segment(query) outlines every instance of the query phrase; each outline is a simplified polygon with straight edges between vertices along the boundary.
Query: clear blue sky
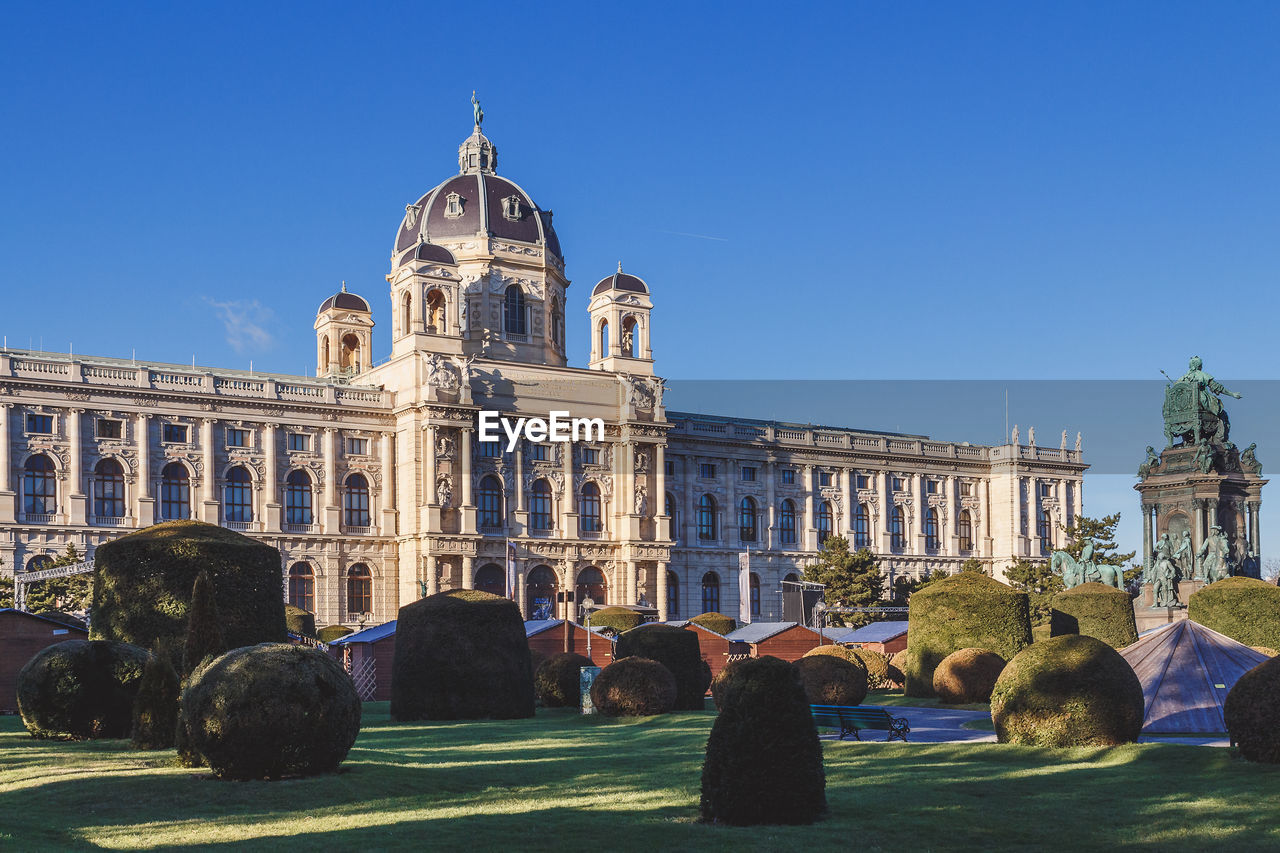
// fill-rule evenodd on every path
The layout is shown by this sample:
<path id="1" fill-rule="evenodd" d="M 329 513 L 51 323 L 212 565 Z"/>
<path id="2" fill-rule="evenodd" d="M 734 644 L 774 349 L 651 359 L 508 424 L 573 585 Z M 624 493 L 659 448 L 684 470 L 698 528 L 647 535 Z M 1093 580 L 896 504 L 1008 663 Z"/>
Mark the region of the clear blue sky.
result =
<path id="1" fill-rule="evenodd" d="M 572 280 L 568 338 L 573 364 L 585 363 L 587 291 L 619 261 L 651 283 L 657 307 L 653 337 L 659 372 L 674 378 L 1154 378 L 1156 369 L 1179 370 L 1194 349 L 1221 378 L 1274 378 L 1275 277 L 1280 266 L 1280 50 L 1280 7 L 1273 3 L 670 4 L 312 4 L 19 4 L 8 7 L 0 37 L 3 191 L 0 195 L 0 331 L 17 345 L 163 360 L 297 372 L 313 368 L 313 308 L 343 281 L 372 300 L 380 327 L 376 356 L 389 351 L 385 272 L 403 206 L 456 170 L 456 146 L 470 132 L 470 91 L 478 89 L 502 168 L 555 215 Z"/>

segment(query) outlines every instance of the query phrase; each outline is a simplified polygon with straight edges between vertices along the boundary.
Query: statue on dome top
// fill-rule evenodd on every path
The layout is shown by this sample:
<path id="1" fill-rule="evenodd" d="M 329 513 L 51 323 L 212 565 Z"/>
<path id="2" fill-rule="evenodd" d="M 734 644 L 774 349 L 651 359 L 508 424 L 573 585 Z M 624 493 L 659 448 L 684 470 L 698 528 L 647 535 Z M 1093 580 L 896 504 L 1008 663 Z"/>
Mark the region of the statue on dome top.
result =
<path id="1" fill-rule="evenodd" d="M 477 130 L 481 127 L 484 117 L 484 113 L 478 100 L 474 89 L 471 101 L 473 108 L 473 114 L 475 126 Z"/>

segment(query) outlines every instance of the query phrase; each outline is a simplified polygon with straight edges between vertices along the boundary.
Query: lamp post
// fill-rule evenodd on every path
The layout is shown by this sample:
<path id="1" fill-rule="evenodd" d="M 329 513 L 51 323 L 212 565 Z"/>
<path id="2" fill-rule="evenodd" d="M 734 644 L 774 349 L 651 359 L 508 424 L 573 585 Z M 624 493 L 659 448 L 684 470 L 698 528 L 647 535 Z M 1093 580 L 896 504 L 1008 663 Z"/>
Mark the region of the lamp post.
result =
<path id="1" fill-rule="evenodd" d="M 581 603 L 584 621 L 587 632 L 587 658 L 594 664 L 591 654 L 591 639 L 592 631 L 589 625 L 589 619 L 591 611 L 596 608 L 595 602 L 588 595 Z"/>

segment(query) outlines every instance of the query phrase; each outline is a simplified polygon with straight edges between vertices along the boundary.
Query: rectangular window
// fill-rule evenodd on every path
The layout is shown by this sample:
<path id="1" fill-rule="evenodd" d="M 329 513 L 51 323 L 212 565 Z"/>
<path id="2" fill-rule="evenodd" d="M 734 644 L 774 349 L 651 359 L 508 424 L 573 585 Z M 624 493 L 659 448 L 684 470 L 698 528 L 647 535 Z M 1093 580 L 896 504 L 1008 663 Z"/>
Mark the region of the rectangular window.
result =
<path id="1" fill-rule="evenodd" d="M 528 459 L 532 461 L 547 461 L 550 459 L 549 452 L 550 448 L 549 444 L 531 441 L 528 445 Z"/>
<path id="2" fill-rule="evenodd" d="M 289 451 L 296 452 L 306 452 L 310 450 L 310 436 L 305 434 L 292 432 L 287 434 L 287 447 Z"/>
<path id="3" fill-rule="evenodd" d="M 582 453 L 582 460 L 584 464 L 599 464 L 599 450 L 594 448 L 583 448 Z"/>
<path id="4" fill-rule="evenodd" d="M 176 443 L 185 444 L 188 440 L 188 427 L 185 425 L 165 423 L 162 430 L 162 442 L 167 443 Z"/>
<path id="5" fill-rule="evenodd" d="M 937 481 L 933 480 L 926 480 L 926 494 L 936 494 L 938 490 L 938 485 Z"/>
<path id="6" fill-rule="evenodd" d="M 960 492 L 960 496 L 970 496 L 972 493 L 972 484 L 967 482 L 962 482 L 959 484 Z"/>
<path id="7" fill-rule="evenodd" d="M 368 455 L 368 439 L 362 438 L 347 438 L 347 455 Z"/>
<path id="8" fill-rule="evenodd" d="M 502 446 L 500 441 L 496 439 L 491 441 L 479 441 L 479 455 L 483 458 L 497 458 L 501 456 Z"/>
<path id="9" fill-rule="evenodd" d="M 664 460 L 664 471 L 666 476 L 675 476 L 675 462 L 672 460 Z"/>
<path id="10" fill-rule="evenodd" d="M 859 473 L 856 477 L 856 487 L 859 489 L 864 489 L 868 488 L 868 477 Z"/>
<path id="11" fill-rule="evenodd" d="M 26 433 L 31 434 L 53 434 L 53 415 L 33 414 L 30 413 L 26 415 Z"/>
<path id="12" fill-rule="evenodd" d="M 832 476 L 830 472 L 819 472 L 819 486 L 830 486 L 832 481 Z"/>
<path id="13" fill-rule="evenodd" d="M 118 420 L 102 419 L 98 419 L 95 425 L 95 433 L 97 438 L 114 439 L 120 439 L 123 435 L 123 422 Z"/>
<path id="14" fill-rule="evenodd" d="M 699 467 L 699 477 L 703 479 L 714 479 L 716 475 L 716 467 L 714 464 L 706 463 L 702 463 Z"/>
<path id="15" fill-rule="evenodd" d="M 903 491 L 903 482 L 902 478 L 894 477 L 892 480 L 892 491 Z"/>
<path id="16" fill-rule="evenodd" d="M 741 470 L 741 479 L 748 482 L 755 481 L 756 477 L 756 468 L 754 467 L 744 466 Z"/>
<path id="17" fill-rule="evenodd" d="M 795 484 L 795 471 L 790 469 L 785 469 L 781 471 L 781 480 L 782 484 L 787 485 Z"/>
<path id="18" fill-rule="evenodd" d="M 227 428 L 226 433 L 226 442 L 229 447 L 235 447 L 244 448 L 249 447 L 249 435 L 247 430 L 239 428 Z"/>
<path id="19" fill-rule="evenodd" d="M 1052 484 L 1043 482 L 1038 484 L 1040 497 L 1045 498 L 1051 497 L 1052 493 Z"/>

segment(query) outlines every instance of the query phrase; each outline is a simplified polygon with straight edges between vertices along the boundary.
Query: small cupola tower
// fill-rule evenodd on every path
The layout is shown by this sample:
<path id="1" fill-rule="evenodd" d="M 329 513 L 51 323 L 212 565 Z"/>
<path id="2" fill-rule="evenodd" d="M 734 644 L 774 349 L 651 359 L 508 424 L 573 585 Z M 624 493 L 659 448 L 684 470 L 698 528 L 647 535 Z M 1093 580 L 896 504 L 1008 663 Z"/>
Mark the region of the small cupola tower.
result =
<path id="1" fill-rule="evenodd" d="M 589 305 L 592 334 L 589 367 L 593 369 L 639 375 L 653 375 L 653 361 L 650 343 L 650 318 L 652 307 L 648 285 L 639 277 L 623 272 L 621 261 L 614 275 L 604 278 L 594 287 Z"/>
<path id="2" fill-rule="evenodd" d="M 314 327 L 317 335 L 317 376 L 324 378 L 349 379 L 372 368 L 371 334 L 374 323 L 370 307 L 366 300 L 356 294 L 348 292 L 344 281 L 340 292 L 330 297 L 320 305 Z"/>

